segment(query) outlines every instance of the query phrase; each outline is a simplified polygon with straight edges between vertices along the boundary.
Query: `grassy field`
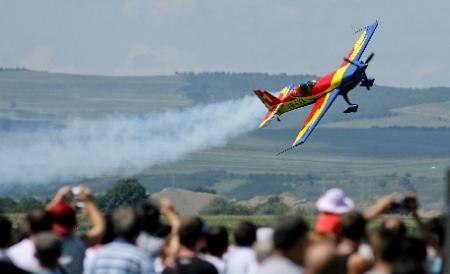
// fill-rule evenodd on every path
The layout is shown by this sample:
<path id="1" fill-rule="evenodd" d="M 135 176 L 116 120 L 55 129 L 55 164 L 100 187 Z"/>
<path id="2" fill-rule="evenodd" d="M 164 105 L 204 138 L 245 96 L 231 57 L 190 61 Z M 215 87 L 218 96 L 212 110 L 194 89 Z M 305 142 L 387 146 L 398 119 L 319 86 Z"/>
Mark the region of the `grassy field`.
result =
<path id="1" fill-rule="evenodd" d="M 309 187 L 300 181 L 296 184 L 274 181 L 270 187 L 263 185 L 253 185 L 245 178 L 223 180 L 219 177 L 212 187 L 222 194 L 237 197 L 249 197 L 273 192 L 272 186 L 278 187 L 275 192 L 291 191 L 300 197 L 312 200 L 329 187 L 339 186 L 361 203 L 371 197 L 394 191 L 404 191 L 406 187 L 399 185 L 407 173 L 411 184 L 423 197 L 424 204 L 437 208 L 442 201 L 443 177 L 450 162 L 450 129 L 431 129 L 431 127 L 447 127 L 450 120 L 449 106 L 450 93 L 448 88 L 421 89 L 405 89 L 376 86 L 370 93 L 360 89 L 350 94 L 352 100 L 360 105 L 359 113 L 352 115 L 342 114 L 347 105 L 339 99 L 323 120 L 306 145 L 279 156 L 274 155 L 290 145 L 309 110 L 302 110 L 290 113 L 282 117 L 282 122 L 274 124 L 271 128 L 255 131 L 248 135 L 231 140 L 226 146 L 192 153 L 177 162 L 153 167 L 137 175 L 146 187 L 153 190 L 174 184 L 175 187 L 195 186 L 195 180 L 189 181 L 178 180 L 179 175 L 218 170 L 244 175 L 261 174 L 286 174 L 298 176 L 313 174 L 321 178 Z M 139 114 L 176 108 L 192 106 L 198 102 L 206 103 L 231 98 L 239 98 L 250 93 L 253 87 L 258 86 L 274 90 L 284 82 L 306 77 L 302 76 L 251 74 L 210 74 L 186 77 L 182 75 L 151 77 L 113 77 L 58 74 L 28 71 L 0 71 L 0 136 L 18 125 L 25 128 L 61 124 L 69 116 L 96 117 L 118 113 Z M 0 186 L 0 194 L 14 196 L 19 192 L 24 195 L 51 196 L 58 187 L 57 183 L 45 187 L 37 186 Z M 119 177 L 114 174 L 105 174 L 104 177 L 80 181 L 94 186 L 96 190 L 103 191 Z M 166 176 L 166 180 L 158 183 L 158 188 L 153 187 L 145 179 L 154 176 Z M 374 126 L 386 127 L 390 126 L 401 127 L 406 125 L 427 126 L 415 129 L 370 128 Z"/>

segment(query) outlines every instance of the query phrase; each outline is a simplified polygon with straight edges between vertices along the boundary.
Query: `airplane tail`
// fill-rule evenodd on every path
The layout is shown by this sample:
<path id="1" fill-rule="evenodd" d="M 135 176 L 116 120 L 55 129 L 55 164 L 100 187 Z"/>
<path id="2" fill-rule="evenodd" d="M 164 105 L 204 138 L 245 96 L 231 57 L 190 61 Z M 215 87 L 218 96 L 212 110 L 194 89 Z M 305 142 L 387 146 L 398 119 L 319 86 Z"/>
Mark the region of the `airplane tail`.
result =
<path id="1" fill-rule="evenodd" d="M 264 90 L 255 90 L 254 92 L 270 112 L 271 111 L 280 103 L 280 100 L 268 92 Z"/>
<path id="2" fill-rule="evenodd" d="M 268 92 L 263 90 L 255 90 L 254 92 L 266 107 L 268 110 L 258 127 L 261 128 L 267 126 L 272 119 L 276 114 L 281 106 L 281 101 L 288 93 L 290 89 L 289 85 L 288 87 L 283 88 L 280 92 L 278 98 L 274 96 Z"/>

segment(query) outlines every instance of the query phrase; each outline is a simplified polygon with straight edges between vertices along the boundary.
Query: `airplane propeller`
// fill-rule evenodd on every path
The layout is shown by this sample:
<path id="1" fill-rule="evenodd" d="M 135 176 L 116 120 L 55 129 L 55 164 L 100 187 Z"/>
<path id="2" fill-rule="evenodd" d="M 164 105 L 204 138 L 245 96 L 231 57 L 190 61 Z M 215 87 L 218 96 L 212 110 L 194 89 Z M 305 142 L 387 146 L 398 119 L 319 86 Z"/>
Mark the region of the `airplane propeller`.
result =
<path id="1" fill-rule="evenodd" d="M 365 67 L 362 65 L 366 65 L 364 66 L 367 67 L 368 63 L 372 60 L 375 55 L 373 52 L 371 53 L 370 53 L 366 60 L 363 62 L 356 63 L 351 60 L 347 58 L 344 58 L 344 62 L 345 61 L 357 67 L 358 68 L 360 68 Z M 369 79 L 366 74 L 365 69 L 362 71 L 363 80 L 362 78 L 361 86 L 365 86 L 367 90 L 370 90 L 370 87 L 373 85 L 374 79 Z"/>

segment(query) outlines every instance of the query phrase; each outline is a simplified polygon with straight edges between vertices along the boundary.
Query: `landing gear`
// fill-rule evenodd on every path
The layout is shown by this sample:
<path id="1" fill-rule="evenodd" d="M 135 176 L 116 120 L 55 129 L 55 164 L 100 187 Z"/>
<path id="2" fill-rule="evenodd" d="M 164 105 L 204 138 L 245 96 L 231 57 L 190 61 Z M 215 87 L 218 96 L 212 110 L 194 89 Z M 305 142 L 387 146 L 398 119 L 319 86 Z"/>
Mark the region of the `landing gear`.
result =
<path id="1" fill-rule="evenodd" d="M 343 94 L 344 99 L 347 103 L 350 106 L 343 112 L 346 113 L 352 113 L 357 112 L 358 108 L 358 105 L 356 104 L 354 104 L 350 102 L 348 97 L 347 94 Z"/>
<path id="2" fill-rule="evenodd" d="M 281 122 L 281 120 L 279 116 L 276 116 L 277 121 L 280 122 Z"/>
<path id="3" fill-rule="evenodd" d="M 345 113 L 352 113 L 357 112 L 358 108 L 358 105 L 357 104 L 353 104 L 349 106 L 344 112 Z"/>

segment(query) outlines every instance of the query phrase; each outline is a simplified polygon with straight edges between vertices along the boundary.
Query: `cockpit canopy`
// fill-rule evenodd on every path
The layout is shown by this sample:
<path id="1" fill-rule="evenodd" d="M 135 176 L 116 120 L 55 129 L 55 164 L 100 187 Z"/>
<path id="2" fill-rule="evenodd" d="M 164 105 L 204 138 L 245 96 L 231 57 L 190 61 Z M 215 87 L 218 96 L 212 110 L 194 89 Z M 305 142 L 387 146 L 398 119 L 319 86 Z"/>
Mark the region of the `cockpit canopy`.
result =
<path id="1" fill-rule="evenodd" d="M 316 83 L 318 81 L 312 80 L 308 81 L 306 83 L 302 83 L 300 84 L 301 90 L 305 92 L 305 93 L 309 93 Z"/>

